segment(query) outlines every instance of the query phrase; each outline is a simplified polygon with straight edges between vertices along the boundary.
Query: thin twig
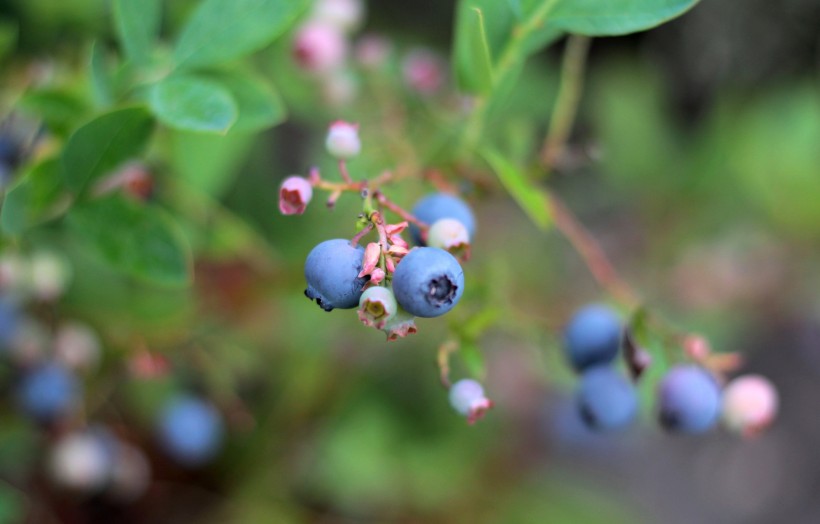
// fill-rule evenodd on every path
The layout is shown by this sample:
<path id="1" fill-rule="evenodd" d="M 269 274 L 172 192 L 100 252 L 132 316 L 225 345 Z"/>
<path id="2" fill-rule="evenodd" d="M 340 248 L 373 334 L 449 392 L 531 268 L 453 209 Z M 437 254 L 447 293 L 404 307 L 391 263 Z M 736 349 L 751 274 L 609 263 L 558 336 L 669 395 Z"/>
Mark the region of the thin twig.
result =
<path id="1" fill-rule="evenodd" d="M 421 230 L 426 230 L 429 226 L 393 202 L 385 195 L 381 191 L 377 191 L 374 195 L 378 203 L 403 219 L 418 226 Z"/>
<path id="2" fill-rule="evenodd" d="M 633 308 L 637 307 L 641 302 L 638 296 L 619 275 L 599 244 L 596 240 L 577 219 L 561 200 L 552 191 L 547 194 L 552 213 L 556 226 L 581 256 L 596 281 L 616 299 Z"/>
<path id="3" fill-rule="evenodd" d="M 588 51 L 590 44 L 590 38 L 582 35 L 571 35 L 568 39 L 566 44 L 559 90 L 553 112 L 548 133 L 541 154 L 541 162 L 545 167 L 552 168 L 558 164 L 564 153 L 576 115 L 584 84 L 584 76 Z"/>

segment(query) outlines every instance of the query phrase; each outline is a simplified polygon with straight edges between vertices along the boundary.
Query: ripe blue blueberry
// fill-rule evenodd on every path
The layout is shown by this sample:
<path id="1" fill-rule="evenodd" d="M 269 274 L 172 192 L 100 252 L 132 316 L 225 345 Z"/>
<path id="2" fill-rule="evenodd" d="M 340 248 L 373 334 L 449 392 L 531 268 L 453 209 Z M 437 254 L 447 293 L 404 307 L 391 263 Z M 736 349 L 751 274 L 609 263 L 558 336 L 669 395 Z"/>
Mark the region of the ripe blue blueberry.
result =
<path id="1" fill-rule="evenodd" d="M 17 391 L 17 397 L 20 408 L 31 417 L 41 422 L 50 422 L 69 413 L 77 400 L 80 391 L 80 387 L 74 375 L 61 365 L 54 363 L 48 363 L 32 370 L 24 375 Z"/>
<path id="2" fill-rule="evenodd" d="M 0 298 L 0 353 L 2 353 L 14 339 L 18 330 L 19 320 L 19 313 L 16 305 L 11 301 L 5 298 Z"/>
<path id="3" fill-rule="evenodd" d="M 695 365 L 680 365 L 671 369 L 663 378 L 659 387 L 659 419 L 662 426 L 669 431 L 694 434 L 705 432 L 715 424 L 720 414 L 721 398 L 721 393 L 718 385 L 712 376 L 704 369 Z"/>
<path id="4" fill-rule="evenodd" d="M 574 368 L 580 372 L 595 365 L 607 364 L 613 361 L 617 355 L 620 344 L 622 329 L 621 321 L 613 310 L 604 304 L 590 304 L 578 310 L 565 328 L 564 337 L 564 347 L 567 357 Z"/>
<path id="5" fill-rule="evenodd" d="M 396 267 L 392 282 L 394 294 L 399 305 L 412 315 L 425 318 L 436 317 L 448 312 L 457 304 L 463 293 L 464 285 L 463 270 L 455 257 L 440 248 L 420 247 L 411 250 Z"/>
<path id="6" fill-rule="evenodd" d="M 305 275 L 307 283 L 305 294 L 309 299 L 316 300 L 317 304 L 326 311 L 330 311 L 335 308 L 346 309 L 357 308 L 367 278 L 359 278 L 364 254 L 364 248 L 360 246 L 353 247 L 347 239 L 334 239 L 325 241 L 314 247 L 307 257 L 305 265 Z"/>
<path id="7" fill-rule="evenodd" d="M 159 420 L 158 433 L 161 444 L 169 455 L 185 466 L 199 466 L 205 464 L 215 456 L 221 446 L 224 430 L 221 415 L 211 404 L 193 396 L 181 395 L 167 404 L 162 411 Z"/>
<path id="8" fill-rule="evenodd" d="M 417 202 L 412 211 L 414 216 L 426 224 L 431 225 L 443 218 L 450 218 L 455 219 L 462 223 L 467 230 L 470 240 L 474 238 L 475 228 L 475 218 L 468 204 L 456 196 L 445 193 L 436 193 L 425 196 Z M 410 224 L 410 231 L 415 243 L 419 245 L 424 245 L 419 228 L 413 224 Z"/>
<path id="9" fill-rule="evenodd" d="M 577 395 L 578 406 L 582 419 L 591 429 L 600 430 L 610 430 L 622 428 L 632 422 L 638 412 L 638 401 L 634 386 L 612 367 L 604 365 L 587 369 L 582 375 Z"/>

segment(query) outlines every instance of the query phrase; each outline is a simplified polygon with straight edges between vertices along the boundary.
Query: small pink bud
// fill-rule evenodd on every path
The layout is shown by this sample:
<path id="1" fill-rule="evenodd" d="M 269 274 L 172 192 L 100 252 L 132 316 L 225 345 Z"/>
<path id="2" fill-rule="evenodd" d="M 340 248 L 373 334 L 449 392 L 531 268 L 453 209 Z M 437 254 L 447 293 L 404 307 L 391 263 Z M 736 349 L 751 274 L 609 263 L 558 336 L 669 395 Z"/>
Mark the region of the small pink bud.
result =
<path id="1" fill-rule="evenodd" d="M 405 82 L 409 88 L 423 95 L 432 95 L 442 87 L 444 83 L 445 68 L 442 59 L 437 55 L 432 52 L 425 49 L 416 49 L 407 54 L 402 63 L 402 71 Z"/>
<path id="2" fill-rule="evenodd" d="M 417 333 L 417 328 L 415 324 L 415 318 L 404 310 L 399 306 L 395 315 L 390 319 L 386 323 L 381 329 L 387 334 L 387 341 L 394 341 L 408 336 Z"/>
<path id="3" fill-rule="evenodd" d="M 779 401 L 777 390 L 769 380 L 759 375 L 744 375 L 736 378 L 729 383 L 724 390 L 723 397 L 723 421 L 728 428 L 745 436 L 754 436 L 768 427 L 774 420 L 778 411 Z"/>
<path id="4" fill-rule="evenodd" d="M 358 133 L 358 126 L 344 121 L 336 121 L 330 125 L 326 141 L 326 147 L 329 153 L 338 159 L 344 160 L 352 158 L 358 155 L 361 150 L 361 145 Z"/>
<path id="5" fill-rule="evenodd" d="M 471 379 L 462 379 L 451 386 L 449 394 L 449 399 L 452 406 L 457 412 L 467 417 L 468 424 L 472 424 L 484 416 L 487 411 L 493 407 L 493 402 L 486 397 L 483 388 L 479 382 Z"/>
<path id="6" fill-rule="evenodd" d="M 387 322 L 397 314 L 398 306 L 395 297 L 391 289 L 379 286 L 366 289 L 360 299 L 358 313 L 359 318 L 364 325 L 378 329 L 383 329 Z"/>
<path id="7" fill-rule="evenodd" d="M 406 247 L 401 246 L 394 244 L 388 249 L 388 254 L 396 258 L 400 258 L 407 254 L 410 250 Z"/>
<path id="8" fill-rule="evenodd" d="M 682 343 L 684 350 L 688 356 L 697 362 L 702 362 L 706 360 L 711 353 L 711 347 L 707 339 L 702 336 L 694 334 L 691 334 L 686 336 Z"/>
<path id="9" fill-rule="evenodd" d="M 391 46 L 389 41 L 384 37 L 377 35 L 366 35 L 357 42 L 354 51 L 355 59 L 363 68 L 373 70 L 380 68 L 386 63 L 391 51 Z"/>
<path id="10" fill-rule="evenodd" d="M 313 193 L 311 183 L 306 179 L 299 176 L 292 176 L 285 179 L 280 186 L 279 197 L 279 209 L 282 214 L 287 215 L 298 215 L 303 213 L 311 199 Z"/>
<path id="11" fill-rule="evenodd" d="M 385 264 L 387 271 L 387 272 L 391 274 L 395 272 L 395 269 L 396 263 L 393 257 L 389 256 L 385 256 Z"/>
<path id="12" fill-rule="evenodd" d="M 385 271 L 378 267 L 372 270 L 371 276 L 370 281 L 369 279 L 368 284 L 373 285 L 377 285 L 384 281 L 385 275 Z"/>
<path id="13" fill-rule="evenodd" d="M 465 261 L 469 259 L 470 253 L 470 247 L 469 234 L 465 226 L 458 220 L 451 218 L 444 218 L 438 220 L 431 225 L 427 233 L 427 241 L 428 246 L 441 248 L 449 252 L 458 258 Z"/>
<path id="14" fill-rule="evenodd" d="M 363 258 L 362 265 L 362 269 L 358 275 L 358 278 L 362 278 L 372 273 L 378 264 L 381 254 L 381 246 L 377 243 L 372 242 L 367 244 Z"/>
<path id="15" fill-rule="evenodd" d="M 344 62 L 347 52 L 347 42 L 342 32 L 336 27 L 330 24 L 319 21 L 311 21 L 300 28 L 295 38 L 293 50 L 293 54 L 298 64 L 306 71 L 318 73 L 324 73 L 339 68 Z"/>

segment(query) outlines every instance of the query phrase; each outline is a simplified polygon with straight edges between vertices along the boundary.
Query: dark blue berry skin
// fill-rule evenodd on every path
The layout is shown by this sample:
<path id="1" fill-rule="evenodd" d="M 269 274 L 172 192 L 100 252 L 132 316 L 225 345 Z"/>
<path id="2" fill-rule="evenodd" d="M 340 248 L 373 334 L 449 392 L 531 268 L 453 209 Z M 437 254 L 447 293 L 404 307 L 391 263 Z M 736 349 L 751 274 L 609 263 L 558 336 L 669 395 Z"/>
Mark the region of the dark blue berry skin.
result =
<path id="1" fill-rule="evenodd" d="M 590 429 L 605 431 L 622 428 L 633 421 L 638 411 L 638 403 L 637 396 L 634 386 L 622 375 L 612 367 L 604 365 L 587 369 L 582 375 L 577 395 L 578 408 L 582 419 Z"/>
<path id="2" fill-rule="evenodd" d="M 61 365 L 54 363 L 49 363 L 27 372 L 22 378 L 17 391 L 17 398 L 20 408 L 28 415 L 39 422 L 48 423 L 68 414 L 74 405 L 80 393 L 80 387 L 74 375 Z"/>
<path id="3" fill-rule="evenodd" d="M 178 462 L 186 466 L 200 466 L 210 461 L 219 451 L 223 439 L 224 427 L 220 413 L 209 403 L 192 396 L 184 395 L 175 398 L 165 406 L 160 417 L 158 430 L 160 442 L 167 453 Z"/>
<path id="4" fill-rule="evenodd" d="M 564 337 L 564 349 L 568 359 L 577 372 L 581 372 L 590 367 L 610 363 L 614 360 L 618 353 L 622 334 L 622 324 L 616 313 L 610 308 L 601 304 L 590 304 L 578 310 L 565 328 Z"/>
<path id="5" fill-rule="evenodd" d="M 719 386 L 712 376 L 704 369 L 695 365 L 681 365 L 673 368 L 664 376 L 659 387 L 659 419 L 661 426 L 672 432 L 696 434 L 705 432 L 714 426 L 720 416 L 721 394 Z"/>
<path id="6" fill-rule="evenodd" d="M 0 353 L 4 352 L 9 344 L 13 341 L 19 324 L 19 312 L 16 305 L 7 299 L 0 298 Z"/>
<path id="7" fill-rule="evenodd" d="M 436 193 L 425 196 L 417 202 L 412 211 L 413 216 L 430 226 L 441 218 L 452 218 L 461 222 L 467 230 L 471 241 L 474 237 L 475 229 L 475 218 L 468 204 L 456 196 L 445 193 Z M 414 242 L 418 245 L 424 246 L 418 227 L 410 223 L 410 229 Z"/>
<path id="8" fill-rule="evenodd" d="M 321 242 L 308 255 L 305 265 L 305 276 L 307 283 L 306 296 L 312 300 L 316 300 L 317 304 L 326 311 L 330 311 L 335 308 L 346 309 L 357 308 L 363 291 L 362 288 L 368 279 L 357 277 L 362 268 L 362 261 L 364 254 L 364 248 L 360 246 L 352 247 L 349 240 L 342 239 L 335 239 Z"/>
<path id="9" fill-rule="evenodd" d="M 446 251 L 438 248 L 420 247 L 411 250 L 396 267 L 392 280 L 393 290 L 397 301 L 402 308 L 414 316 L 427 318 L 436 317 L 448 312 L 457 304 L 463 293 L 464 287 L 464 278 L 463 271 L 456 258 Z"/>

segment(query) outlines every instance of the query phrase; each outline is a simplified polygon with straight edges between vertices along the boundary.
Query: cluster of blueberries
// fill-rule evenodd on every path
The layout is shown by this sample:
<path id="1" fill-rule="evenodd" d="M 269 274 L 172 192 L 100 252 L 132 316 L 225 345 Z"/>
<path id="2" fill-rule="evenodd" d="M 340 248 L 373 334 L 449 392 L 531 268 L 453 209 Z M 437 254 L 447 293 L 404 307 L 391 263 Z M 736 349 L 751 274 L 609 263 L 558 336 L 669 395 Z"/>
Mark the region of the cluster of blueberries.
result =
<path id="1" fill-rule="evenodd" d="M 130 500 L 142 494 L 150 482 L 150 463 L 144 452 L 103 424 L 87 422 L 82 414 L 84 383 L 98 368 L 102 357 L 102 342 L 93 327 L 78 321 L 61 321 L 53 329 L 29 313 L 29 304 L 56 301 L 68 285 L 64 260 L 40 254 L 31 257 L 7 253 L 0 257 L 0 365 L 6 369 L 4 384 L 18 412 L 33 423 L 32 429 L 44 433 L 49 443 L 47 466 L 50 477 L 59 487 L 83 494 L 102 494 L 117 500 Z M 220 448 L 224 430 L 221 415 L 209 401 L 185 393 L 177 393 L 167 400 L 156 415 L 153 439 L 170 458 L 185 467 L 201 467 L 214 458 Z M 134 371 L 135 380 L 147 378 Z"/>
<path id="2" fill-rule="evenodd" d="M 412 317 L 431 318 L 446 314 L 459 302 L 464 290 L 464 273 L 458 259 L 449 251 L 461 252 L 475 232 L 475 219 L 468 205 L 458 197 L 444 193 L 435 193 L 422 198 L 414 207 L 412 213 L 418 220 L 431 226 L 426 232 L 414 225 L 409 226 L 416 247 L 401 251 L 395 262 L 394 271 L 388 270 L 379 286 L 368 286 L 370 278 L 363 269 L 366 264 L 366 249 L 345 239 L 326 240 L 312 249 L 305 262 L 306 296 L 325 310 L 359 308 L 361 321 L 386 331 L 390 340 L 392 334 L 400 333 L 398 326 L 414 322 Z M 390 255 L 376 252 L 376 258 Z M 414 326 L 409 332 L 415 332 Z"/>
<path id="3" fill-rule="evenodd" d="M 712 428 L 722 416 L 728 428 L 744 434 L 750 434 L 763 429 L 772 421 L 777 408 L 777 394 L 773 386 L 763 377 L 751 375 L 739 377 L 723 388 L 717 377 L 703 366 L 694 363 L 674 365 L 662 378 L 658 386 L 657 419 L 663 428 L 674 433 L 697 434 L 705 432 Z M 635 387 L 614 365 L 622 344 L 624 328 L 617 314 L 610 307 L 600 304 L 590 304 L 577 311 L 566 326 L 564 334 L 565 354 L 572 367 L 581 375 L 577 393 L 577 404 L 582 420 L 593 430 L 612 430 L 625 427 L 635 419 L 640 408 Z"/>

